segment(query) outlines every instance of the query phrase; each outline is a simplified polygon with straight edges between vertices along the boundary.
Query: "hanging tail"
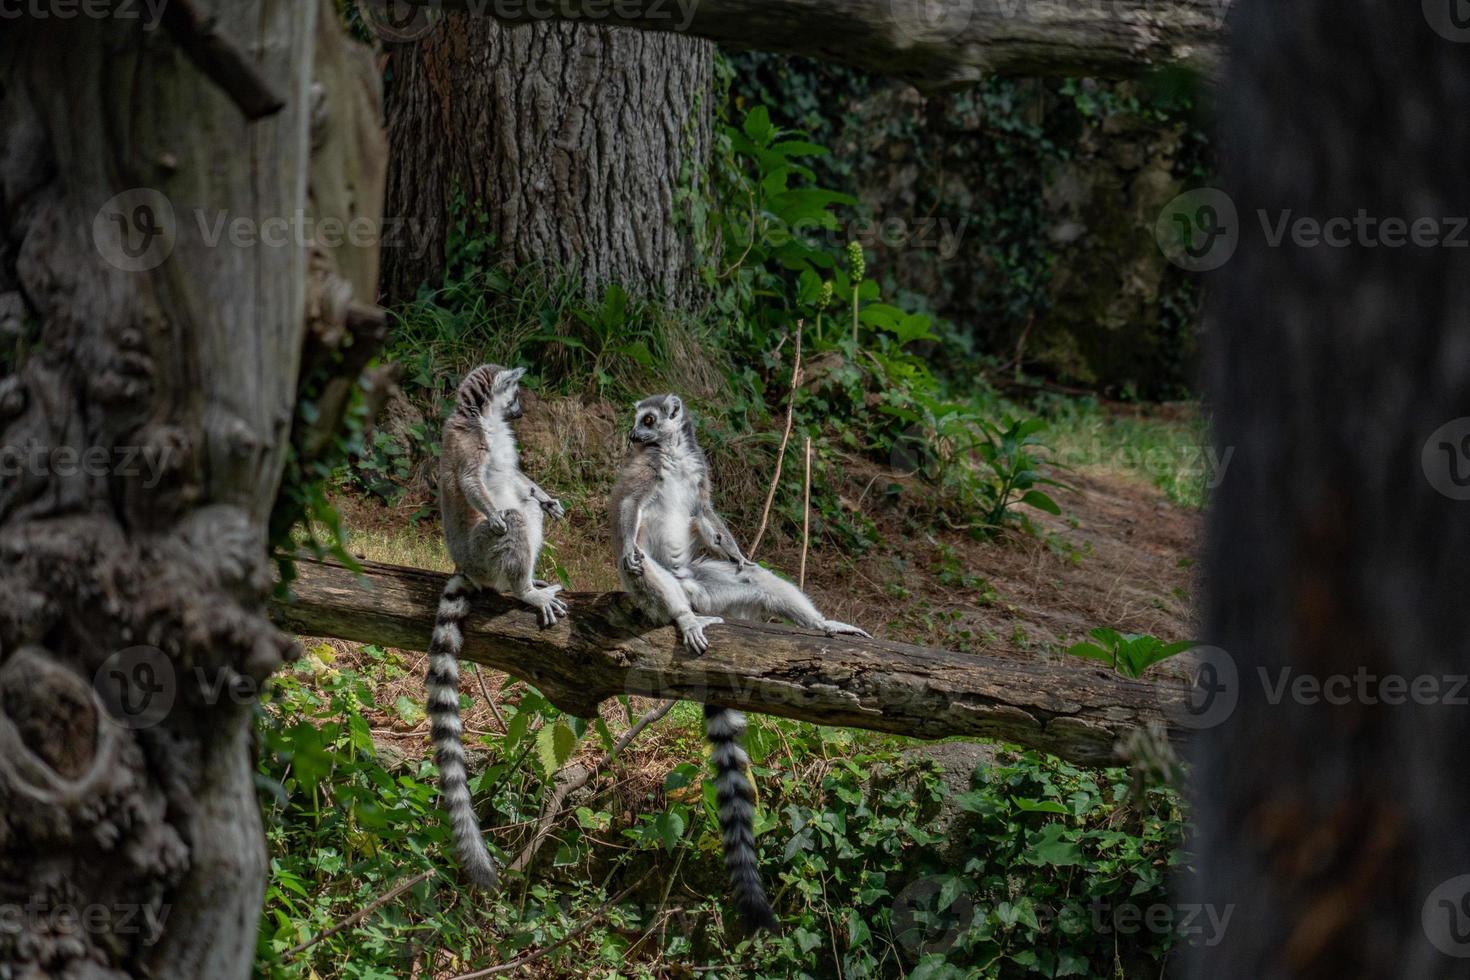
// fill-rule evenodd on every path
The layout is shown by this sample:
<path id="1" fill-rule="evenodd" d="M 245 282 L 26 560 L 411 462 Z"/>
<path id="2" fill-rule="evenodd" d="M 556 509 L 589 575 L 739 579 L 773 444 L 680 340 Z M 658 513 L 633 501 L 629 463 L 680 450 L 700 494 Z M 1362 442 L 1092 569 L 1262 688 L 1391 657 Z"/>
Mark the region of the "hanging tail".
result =
<path id="1" fill-rule="evenodd" d="M 704 709 L 707 739 L 710 743 L 717 795 L 718 815 L 725 855 L 737 909 L 745 923 L 753 930 L 775 930 L 776 920 L 761 883 L 754 834 L 754 789 L 747 773 L 749 758 L 739 743 L 747 722 L 740 711 L 705 704 Z"/>
<path id="2" fill-rule="evenodd" d="M 494 861 L 483 840 L 468 787 L 459 703 L 459 657 L 463 644 L 462 624 L 468 612 L 468 597 L 474 588 L 464 576 L 457 574 L 450 578 L 441 597 L 428 654 L 427 703 L 436 763 L 439 769 L 442 804 L 449 816 L 460 866 L 477 887 L 488 890 L 496 888 L 498 877 Z"/>

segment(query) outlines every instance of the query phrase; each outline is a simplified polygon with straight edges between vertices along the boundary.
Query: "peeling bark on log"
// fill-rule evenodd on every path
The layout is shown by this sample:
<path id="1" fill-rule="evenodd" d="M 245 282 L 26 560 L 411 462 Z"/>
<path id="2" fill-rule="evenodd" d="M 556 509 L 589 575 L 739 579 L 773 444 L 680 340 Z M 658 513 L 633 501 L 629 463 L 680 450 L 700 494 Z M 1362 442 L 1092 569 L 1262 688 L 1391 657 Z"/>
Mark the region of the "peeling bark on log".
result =
<path id="1" fill-rule="evenodd" d="M 465 629 L 464 658 L 527 679 L 563 710 L 582 717 L 593 717 L 601 700 L 625 694 L 715 702 L 784 717 L 925 738 L 972 736 L 1017 743 L 1084 765 L 1120 765 L 1116 745 L 1136 728 L 1165 728 L 1174 741 L 1183 741 L 1188 730 L 1168 720 L 1184 708 L 1185 690 L 1132 681 L 1080 662 L 1022 662 L 852 637 L 834 637 L 778 625 L 730 622 L 710 629 L 711 649 L 697 658 L 682 651 L 674 628 L 647 624 L 616 594 L 566 594 L 572 615 L 553 628 L 541 629 L 532 613 L 513 599 L 486 592 L 475 598 Z M 283 628 L 299 633 L 420 650 L 426 649 L 445 576 L 434 572 L 370 563 L 361 577 L 335 563 L 300 560 L 291 603 L 275 603 L 272 614 Z"/>
<path id="2" fill-rule="evenodd" d="M 1223 48 L 1224 20 L 1231 0 L 830 0 L 636 0 L 607 4 L 552 0 L 408 0 L 423 6 L 466 9 L 514 23 L 560 18 L 582 22 L 688 34 L 734 47 L 763 49 L 838 62 L 901 78 L 927 90 L 966 85 L 992 74 L 1043 76 L 1132 76 L 1162 65 L 1181 65 L 1210 76 L 1216 72 Z"/>

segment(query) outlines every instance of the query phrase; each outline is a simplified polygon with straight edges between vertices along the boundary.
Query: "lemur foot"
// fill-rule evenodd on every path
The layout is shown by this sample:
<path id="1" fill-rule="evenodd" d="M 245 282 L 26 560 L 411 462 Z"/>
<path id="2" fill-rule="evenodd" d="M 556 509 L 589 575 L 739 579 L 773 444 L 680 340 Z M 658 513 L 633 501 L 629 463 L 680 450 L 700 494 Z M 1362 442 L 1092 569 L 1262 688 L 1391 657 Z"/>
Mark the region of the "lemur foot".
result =
<path id="1" fill-rule="evenodd" d="M 725 621 L 720 617 L 700 616 L 691 614 L 677 622 L 685 646 L 694 654 L 703 654 L 708 648 L 709 642 L 704 632 L 705 627 L 721 624 Z"/>
<path id="2" fill-rule="evenodd" d="M 871 634 L 861 628 L 834 620 L 827 620 L 822 623 L 821 628 L 828 636 L 849 635 L 871 638 Z"/>
<path id="3" fill-rule="evenodd" d="M 555 625 L 561 618 L 567 615 L 568 609 L 564 601 L 556 596 L 562 590 L 562 586 L 558 584 L 539 588 L 534 588 L 518 597 L 538 611 L 540 622 L 543 627 Z"/>

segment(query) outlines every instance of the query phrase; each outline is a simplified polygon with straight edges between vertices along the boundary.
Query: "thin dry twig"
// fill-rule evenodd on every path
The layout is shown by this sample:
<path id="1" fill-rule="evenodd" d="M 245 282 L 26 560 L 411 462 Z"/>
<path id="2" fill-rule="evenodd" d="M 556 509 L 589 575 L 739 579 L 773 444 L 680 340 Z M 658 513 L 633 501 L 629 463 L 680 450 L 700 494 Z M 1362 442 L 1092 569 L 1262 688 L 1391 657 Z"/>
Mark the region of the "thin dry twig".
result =
<path id="1" fill-rule="evenodd" d="M 647 871 L 636 881 L 604 904 L 603 907 L 560 939 L 538 950 L 528 953 L 502 964 L 482 970 L 456 976 L 451 980 L 475 980 L 479 978 L 509 972 L 541 959 L 570 942 L 599 922 L 606 916 L 609 909 L 614 907 L 631 894 L 654 872 L 656 866 Z"/>
<path id="2" fill-rule="evenodd" d="M 495 717 L 502 734 L 508 734 L 508 725 L 491 695 L 488 689 L 481 666 L 476 664 L 476 675 L 482 695 Z"/>
<path id="3" fill-rule="evenodd" d="M 282 963 L 289 962 L 305 950 L 338 933 L 357 924 L 373 912 L 390 902 L 406 891 L 431 878 L 437 873 L 437 869 L 431 869 L 403 881 L 371 902 L 366 906 L 336 923 L 326 930 L 288 950 L 281 955 Z"/>
<path id="4" fill-rule="evenodd" d="M 509 866 L 509 870 L 522 871 L 527 869 L 549 835 L 567 797 L 590 781 L 593 776 L 608 765 L 647 727 L 667 715 L 676 702 L 669 700 L 647 711 L 615 743 L 611 750 L 573 776 L 564 780 L 555 779 L 556 787 L 544 807 L 535 832 L 530 841 L 515 860 Z M 555 774 L 559 777 L 570 769 L 570 762 Z"/>
<path id="5" fill-rule="evenodd" d="M 805 321 L 798 319 L 794 349 L 794 359 L 788 403 L 783 435 L 778 452 L 775 469 L 764 505 L 760 522 L 749 552 L 749 557 L 754 560 L 767 526 L 770 512 L 781 475 L 785 454 L 792 430 L 794 418 L 794 403 L 800 380 L 803 325 Z"/>
<path id="6" fill-rule="evenodd" d="M 804 496 L 802 542 L 802 546 L 799 569 L 799 587 L 805 589 L 805 573 L 809 547 L 810 515 L 811 463 L 811 438 L 807 437 L 804 443 L 805 468 L 804 475 Z"/>

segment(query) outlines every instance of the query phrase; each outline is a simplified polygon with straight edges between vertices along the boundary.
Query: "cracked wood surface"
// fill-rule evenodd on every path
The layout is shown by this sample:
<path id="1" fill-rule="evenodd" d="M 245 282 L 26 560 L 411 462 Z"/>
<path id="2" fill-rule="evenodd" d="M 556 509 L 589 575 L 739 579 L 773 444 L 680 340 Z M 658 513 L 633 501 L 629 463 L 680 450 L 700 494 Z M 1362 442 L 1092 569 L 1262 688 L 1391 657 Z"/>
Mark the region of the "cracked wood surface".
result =
<path id="1" fill-rule="evenodd" d="M 710 629 L 711 650 L 697 657 L 682 651 L 674 629 L 642 623 L 620 594 L 569 593 L 570 618 L 551 628 L 540 629 L 533 614 L 516 601 L 489 592 L 476 596 L 465 629 L 464 658 L 526 679 L 564 710 L 587 718 L 602 700 L 624 694 L 707 700 L 773 715 L 930 739 L 964 735 L 1011 742 L 1085 765 L 1119 764 L 1116 746 L 1132 729 L 1161 725 L 1173 741 L 1182 741 L 1188 731 L 1172 720 L 1184 705 L 1186 690 L 1126 679 L 1082 662 L 1019 661 L 853 637 L 831 637 L 785 626 L 734 621 Z M 336 563 L 299 559 L 290 602 L 272 606 L 280 626 L 298 633 L 419 650 L 427 647 L 444 574 L 368 562 L 361 578 Z"/>

